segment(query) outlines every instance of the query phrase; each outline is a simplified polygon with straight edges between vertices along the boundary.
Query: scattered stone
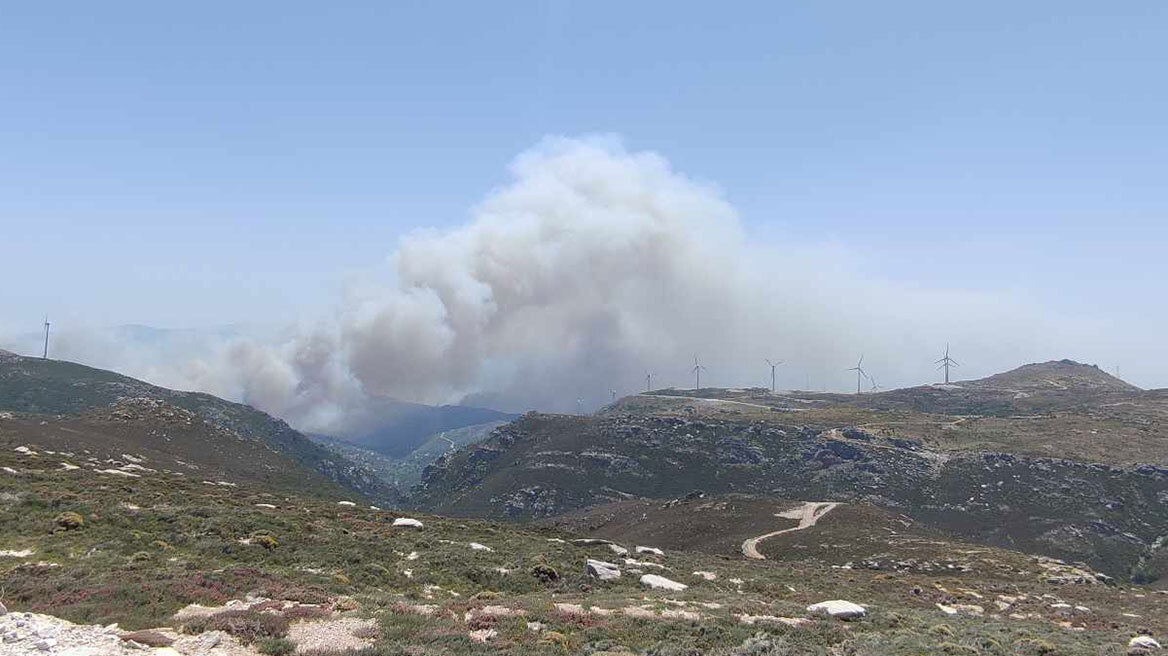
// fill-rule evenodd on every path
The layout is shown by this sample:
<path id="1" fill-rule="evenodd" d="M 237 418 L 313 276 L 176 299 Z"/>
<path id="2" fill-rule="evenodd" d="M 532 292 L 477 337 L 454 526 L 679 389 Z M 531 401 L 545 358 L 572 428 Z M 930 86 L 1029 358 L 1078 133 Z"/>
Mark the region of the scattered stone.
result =
<path id="1" fill-rule="evenodd" d="M 371 619 L 362 619 L 350 617 L 300 622 L 293 623 L 288 631 L 288 639 L 297 644 L 297 651 L 301 653 L 323 651 L 331 652 L 362 649 L 372 644 L 372 639 L 361 636 L 372 635 L 376 627 L 376 621 Z"/>
<path id="2" fill-rule="evenodd" d="M 266 503 L 257 503 L 254 507 L 269 509 L 274 509 L 278 508 L 275 505 Z"/>
<path id="3" fill-rule="evenodd" d="M 654 547 L 642 546 L 636 546 L 635 550 L 637 554 L 642 554 L 647 553 L 662 556 L 664 555 L 664 551 L 660 549 Z"/>
<path id="4" fill-rule="evenodd" d="M 492 548 L 476 542 L 470 542 L 469 547 L 473 550 L 492 552 L 495 550 Z"/>
<path id="5" fill-rule="evenodd" d="M 1146 635 L 1139 635 L 1130 639 L 1128 646 L 1133 648 L 1148 649 L 1162 649 L 1161 644 L 1150 636 Z"/>
<path id="6" fill-rule="evenodd" d="M 499 633 L 494 629 L 479 629 L 468 633 L 468 636 L 472 641 L 480 643 L 485 643 L 497 637 Z"/>
<path id="7" fill-rule="evenodd" d="M 860 605 L 844 600 L 830 600 L 811 605 L 806 608 L 808 612 L 814 614 L 825 614 L 837 619 L 853 619 L 862 617 L 866 614 L 866 610 Z"/>
<path id="8" fill-rule="evenodd" d="M 622 576 L 618 565 L 599 560 L 589 559 L 586 562 L 586 570 L 588 575 L 603 581 L 608 581 L 618 579 Z"/>
<path id="9" fill-rule="evenodd" d="M 620 545 L 611 542 L 608 546 L 616 555 L 620 556 L 624 556 L 628 555 L 629 551 L 628 549 Z"/>
<path id="10" fill-rule="evenodd" d="M 742 624 L 749 625 L 753 625 L 757 623 L 778 623 L 793 627 L 798 627 L 807 624 L 810 620 L 803 618 L 795 618 L 765 615 L 758 616 L 746 614 L 736 616 Z"/>
<path id="11" fill-rule="evenodd" d="M 403 517 L 401 517 L 394 519 L 392 526 L 398 527 L 402 527 L 423 528 L 423 523 L 420 521 L 415 519 Z"/>
<path id="12" fill-rule="evenodd" d="M 694 571 L 693 575 L 701 578 L 707 581 L 711 581 L 716 580 L 717 576 L 714 572 L 704 571 Z"/>
<path id="13" fill-rule="evenodd" d="M 681 591 L 687 589 L 687 585 L 673 581 L 665 577 L 653 574 L 645 574 L 640 577 L 640 583 L 654 589 L 662 589 L 674 591 Z"/>
<path id="14" fill-rule="evenodd" d="M 347 501 L 340 501 L 337 505 L 348 507 L 355 507 L 356 503 L 355 502 Z"/>
<path id="15" fill-rule="evenodd" d="M 6 615 L 8 611 L 1 601 L 0 604 L 0 616 Z"/>

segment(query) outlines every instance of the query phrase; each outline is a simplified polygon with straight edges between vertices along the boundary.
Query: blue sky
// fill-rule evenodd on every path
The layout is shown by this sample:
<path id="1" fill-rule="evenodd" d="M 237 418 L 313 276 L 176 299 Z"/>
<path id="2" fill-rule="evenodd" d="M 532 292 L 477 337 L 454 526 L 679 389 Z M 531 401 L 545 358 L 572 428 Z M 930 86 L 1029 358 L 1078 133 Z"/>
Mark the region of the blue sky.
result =
<path id="1" fill-rule="evenodd" d="M 719 186 L 752 237 L 783 249 L 837 245 L 849 254 L 849 267 L 909 287 L 1019 293 L 1061 312 L 1159 322 L 1168 230 L 1168 6 L 1162 2 L 1096 3 L 1083 2 L 693 3 L 675 2 L 355 3 L 220 2 L 8 3 L 0 26 L 0 330 L 34 329 L 44 311 L 64 321 L 192 327 L 291 319 L 326 309 L 346 279 L 381 265 L 401 234 L 419 227 L 458 225 L 489 190 L 505 182 L 508 161 L 547 135 L 618 134 L 629 149 L 658 151 L 680 173 Z"/>

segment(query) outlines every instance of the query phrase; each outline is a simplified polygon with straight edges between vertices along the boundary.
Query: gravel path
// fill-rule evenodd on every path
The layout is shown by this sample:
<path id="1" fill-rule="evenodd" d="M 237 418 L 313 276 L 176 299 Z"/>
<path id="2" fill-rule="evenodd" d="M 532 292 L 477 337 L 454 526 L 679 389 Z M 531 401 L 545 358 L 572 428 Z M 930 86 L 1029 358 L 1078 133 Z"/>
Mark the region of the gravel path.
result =
<path id="1" fill-rule="evenodd" d="M 779 513 L 775 516 L 798 520 L 799 524 L 793 527 L 776 531 L 746 540 L 742 545 L 742 552 L 749 559 L 766 559 L 757 549 L 758 542 L 785 533 L 803 530 L 813 526 L 824 516 L 839 504 L 834 502 L 804 502 L 801 507 Z"/>

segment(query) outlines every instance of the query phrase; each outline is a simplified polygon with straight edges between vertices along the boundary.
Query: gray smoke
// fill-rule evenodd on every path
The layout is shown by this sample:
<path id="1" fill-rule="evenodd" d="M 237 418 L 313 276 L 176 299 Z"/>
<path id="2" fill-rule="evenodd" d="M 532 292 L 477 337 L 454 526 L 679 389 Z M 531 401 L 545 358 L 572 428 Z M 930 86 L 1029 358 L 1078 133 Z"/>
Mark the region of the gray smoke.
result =
<path id="1" fill-rule="evenodd" d="M 614 139 L 548 139 L 513 161 L 510 181 L 475 206 L 468 224 L 446 231 L 420 231 L 404 237 L 390 257 L 393 279 L 368 283 L 339 301 L 333 320 L 274 339 L 210 339 L 194 356 L 119 368 L 166 385 L 204 390 L 251 403 L 306 429 L 335 430 L 359 415 L 372 399 L 388 398 L 429 403 L 473 401 L 505 409 L 575 410 L 578 398 L 590 409 L 608 401 L 611 388 L 623 395 L 643 388 L 646 371 L 654 374 L 654 386 L 693 386 L 690 370 L 695 354 L 707 368 L 702 385 L 739 386 L 769 384 L 764 358 L 783 358 L 780 385 L 845 390 L 855 384 L 845 370 L 864 352 L 866 366 L 885 387 L 936 380 L 931 363 L 950 340 L 960 358 L 977 362 L 965 374 L 987 374 L 1028 361 L 1076 355 L 1071 349 L 1100 328 L 1088 322 L 1060 319 L 1009 296 L 898 287 L 865 277 L 845 249 L 751 242 L 735 211 L 715 187 L 686 178 L 655 153 L 626 152 Z"/>

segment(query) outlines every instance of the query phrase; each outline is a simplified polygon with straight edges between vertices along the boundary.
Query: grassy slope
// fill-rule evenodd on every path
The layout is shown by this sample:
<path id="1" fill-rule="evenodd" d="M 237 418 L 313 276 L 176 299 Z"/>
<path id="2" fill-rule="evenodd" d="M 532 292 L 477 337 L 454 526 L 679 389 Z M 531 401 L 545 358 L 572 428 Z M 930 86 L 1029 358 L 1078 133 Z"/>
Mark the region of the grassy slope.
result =
<path id="1" fill-rule="evenodd" d="M 0 556 L 0 586 L 8 609 L 49 612 L 78 621 L 119 622 L 130 628 L 169 624 L 169 614 L 188 602 L 220 603 L 253 590 L 279 598 L 324 602 L 340 594 L 355 595 L 364 614 L 383 618 L 376 638 L 384 652 L 420 655 L 490 653 L 543 654 L 586 653 L 615 644 L 652 654 L 746 654 L 730 648 L 761 632 L 797 653 L 889 654 L 894 653 L 1073 654 L 1121 653 L 1128 636 L 1137 629 L 1168 632 L 1168 597 L 1101 585 L 1050 586 L 1028 558 L 1002 551 L 970 571 L 887 571 L 833 568 L 813 554 L 776 563 L 682 551 L 638 558 L 663 564 L 662 574 L 692 586 L 682 593 L 645 592 L 630 574 L 611 584 L 600 584 L 584 576 L 584 558 L 614 559 L 606 547 L 581 547 L 549 540 L 560 536 L 551 529 L 423 516 L 423 530 L 392 528 L 394 513 L 340 505 L 310 496 L 271 492 L 259 485 L 211 486 L 187 476 L 160 474 L 126 481 L 83 470 L 57 471 L 55 455 L 28 456 L 4 449 L 0 468 L 0 550 L 35 550 L 26 558 Z M 736 614 L 803 616 L 805 605 L 838 596 L 869 605 L 870 618 L 851 624 L 820 620 L 802 628 L 742 625 Z M 553 602 L 619 609 L 638 605 L 657 613 L 680 608 L 701 614 L 700 620 L 584 615 L 555 610 Z M 526 610 L 528 617 L 466 620 L 465 612 L 490 605 Z M 944 616 L 934 604 L 981 603 L 993 617 Z M 80 529 L 51 532 L 55 516 L 65 511 L 80 513 L 86 522 Z M 491 645 L 476 645 L 466 637 L 469 629 L 492 627 L 499 633 Z M 998 595 L 1025 596 L 1010 608 L 1016 619 L 992 606 Z M 401 610 L 419 602 L 437 606 L 435 617 L 417 617 Z M 531 574 L 536 565 L 555 568 L 560 580 L 544 583 Z M 1090 613 L 1070 617 L 1054 603 L 1089 606 Z M 279 544 L 271 549 L 240 541 L 272 535 Z M 526 630 L 528 619 L 547 624 L 542 635 Z M 705 581 L 691 572 L 715 571 L 716 581 Z M 470 541 L 490 545 L 495 551 L 473 551 Z M 1061 622 L 1084 627 L 1084 631 L 1067 630 Z"/>
<path id="2" fill-rule="evenodd" d="M 0 354 L 0 410 L 27 415 L 76 416 L 112 406 L 121 399 L 136 398 L 154 399 L 197 414 L 211 432 L 225 428 L 244 440 L 256 441 L 300 466 L 319 473 L 347 488 L 379 500 L 395 499 L 397 495 L 390 487 L 315 443 L 283 422 L 246 405 L 229 402 L 207 394 L 169 390 L 112 372 L 68 362 L 16 356 L 6 353 Z"/>

